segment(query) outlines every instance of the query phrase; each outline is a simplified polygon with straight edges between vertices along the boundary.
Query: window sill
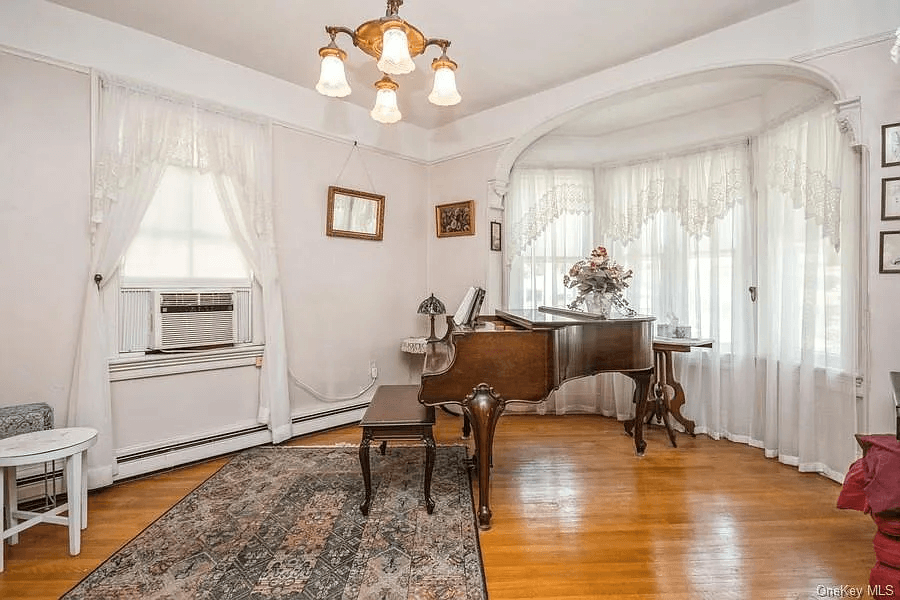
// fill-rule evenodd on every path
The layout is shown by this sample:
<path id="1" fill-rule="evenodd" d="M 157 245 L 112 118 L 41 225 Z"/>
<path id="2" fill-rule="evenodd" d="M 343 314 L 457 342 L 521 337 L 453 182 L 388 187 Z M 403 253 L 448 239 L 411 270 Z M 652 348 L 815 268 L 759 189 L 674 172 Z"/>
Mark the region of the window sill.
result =
<path id="1" fill-rule="evenodd" d="M 248 366 L 261 366 L 264 345 L 246 345 L 239 347 L 178 353 L 146 355 L 114 358 L 109 360 L 109 376 L 111 382 L 138 379 Z"/>

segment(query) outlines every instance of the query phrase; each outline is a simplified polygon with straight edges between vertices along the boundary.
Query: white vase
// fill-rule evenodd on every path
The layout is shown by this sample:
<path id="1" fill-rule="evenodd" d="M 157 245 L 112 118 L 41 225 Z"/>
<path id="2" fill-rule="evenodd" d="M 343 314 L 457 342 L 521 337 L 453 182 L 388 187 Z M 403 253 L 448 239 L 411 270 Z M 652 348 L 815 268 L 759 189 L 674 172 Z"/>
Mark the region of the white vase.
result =
<path id="1" fill-rule="evenodd" d="M 612 305 L 612 300 L 611 295 L 604 293 L 592 292 L 587 294 L 584 298 L 586 312 L 598 315 L 604 318 L 609 318 L 610 316 Z"/>

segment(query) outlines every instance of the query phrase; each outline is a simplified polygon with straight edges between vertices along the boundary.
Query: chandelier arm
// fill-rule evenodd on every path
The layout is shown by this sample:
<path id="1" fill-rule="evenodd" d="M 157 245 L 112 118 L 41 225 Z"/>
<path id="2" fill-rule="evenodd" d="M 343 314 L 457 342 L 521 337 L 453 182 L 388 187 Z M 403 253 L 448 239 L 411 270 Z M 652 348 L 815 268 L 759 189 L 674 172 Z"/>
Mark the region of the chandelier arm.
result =
<path id="1" fill-rule="evenodd" d="M 438 38 L 430 38 L 425 41 L 423 48 L 423 54 L 425 48 L 432 45 L 440 47 L 443 53 L 446 53 L 447 49 L 451 43 L 449 40 Z"/>
<path id="2" fill-rule="evenodd" d="M 332 41 L 334 41 L 337 34 L 342 33 L 346 34 L 351 37 L 354 44 L 358 46 L 355 32 L 347 27 L 339 26 L 325 26 L 326 33 L 330 35 Z"/>

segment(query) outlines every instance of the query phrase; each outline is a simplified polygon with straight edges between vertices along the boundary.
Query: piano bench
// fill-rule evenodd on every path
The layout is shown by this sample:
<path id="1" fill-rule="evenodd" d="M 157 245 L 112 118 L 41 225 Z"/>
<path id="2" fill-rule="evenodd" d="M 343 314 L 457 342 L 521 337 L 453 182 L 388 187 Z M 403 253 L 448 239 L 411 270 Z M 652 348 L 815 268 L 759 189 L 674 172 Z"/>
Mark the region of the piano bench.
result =
<path id="1" fill-rule="evenodd" d="M 427 512 L 431 514 L 435 505 L 430 493 L 431 481 L 435 458 L 435 444 L 433 436 L 433 426 L 435 422 L 434 408 L 425 406 L 418 401 L 419 385 L 384 385 L 378 387 L 360 423 L 363 430 L 359 454 L 365 488 L 365 499 L 360 508 L 363 515 L 368 515 L 371 498 L 371 478 L 369 456 L 369 445 L 373 440 L 381 442 L 380 451 L 384 456 L 388 440 L 421 440 L 426 446 L 426 456 L 424 490 Z"/>

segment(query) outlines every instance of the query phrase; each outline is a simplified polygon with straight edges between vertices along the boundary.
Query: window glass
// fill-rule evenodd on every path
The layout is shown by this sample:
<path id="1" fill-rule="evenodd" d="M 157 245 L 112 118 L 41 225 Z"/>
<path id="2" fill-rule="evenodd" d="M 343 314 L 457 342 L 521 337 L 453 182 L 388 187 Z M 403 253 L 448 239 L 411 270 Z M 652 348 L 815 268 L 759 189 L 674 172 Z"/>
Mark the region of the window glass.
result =
<path id="1" fill-rule="evenodd" d="M 229 228 L 219 203 L 211 176 L 187 168 L 168 167 L 142 221 L 138 232 L 125 256 L 123 274 L 124 279 L 139 279 L 182 280 L 203 279 L 247 281 L 250 276 L 249 268 Z"/>

